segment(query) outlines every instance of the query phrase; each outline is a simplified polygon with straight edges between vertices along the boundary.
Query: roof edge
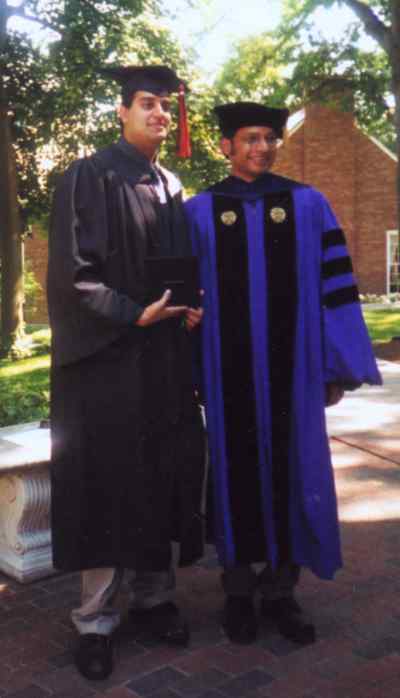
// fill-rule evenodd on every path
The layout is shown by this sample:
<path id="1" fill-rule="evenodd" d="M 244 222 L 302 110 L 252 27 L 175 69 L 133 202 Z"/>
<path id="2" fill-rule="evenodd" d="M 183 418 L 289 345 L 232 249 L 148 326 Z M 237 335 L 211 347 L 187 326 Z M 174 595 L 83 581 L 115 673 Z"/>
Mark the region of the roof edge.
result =
<path id="1" fill-rule="evenodd" d="M 289 137 L 293 135 L 304 125 L 305 119 L 305 107 L 294 112 L 289 116 L 288 123 L 287 133 Z M 359 125 L 355 120 L 354 125 L 361 134 L 368 139 L 397 164 L 398 160 L 397 155 L 391 151 L 391 150 L 375 137 L 365 132 L 360 127 Z M 292 127 L 290 124 L 291 119 L 294 122 Z"/>

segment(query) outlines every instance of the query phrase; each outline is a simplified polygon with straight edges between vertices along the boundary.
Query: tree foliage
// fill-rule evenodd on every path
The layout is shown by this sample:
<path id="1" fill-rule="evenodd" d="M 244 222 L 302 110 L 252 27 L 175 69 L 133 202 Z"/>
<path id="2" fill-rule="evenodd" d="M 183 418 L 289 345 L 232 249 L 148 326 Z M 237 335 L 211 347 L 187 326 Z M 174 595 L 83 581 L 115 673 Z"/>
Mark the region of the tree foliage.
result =
<path id="1" fill-rule="evenodd" d="M 390 148 L 395 149 L 395 129 L 393 112 L 388 101 L 391 90 L 391 72 L 387 55 L 382 51 L 366 51 L 358 48 L 357 43 L 360 33 L 360 27 L 352 25 L 337 41 L 328 41 L 317 34 L 315 28 L 305 21 L 302 25 L 304 41 L 300 41 L 298 33 L 288 32 L 287 15 L 276 31 L 248 38 L 239 43 L 231 59 L 226 63 L 217 79 L 216 88 L 225 99 L 263 99 L 273 106 L 285 104 L 293 111 L 303 105 L 325 81 L 334 76 L 343 78 L 351 88 L 354 99 L 354 108 L 359 124 L 368 132 L 376 136 Z M 300 4 L 290 2 L 292 11 Z M 350 107 L 344 96 L 343 107 Z M 293 15 L 290 22 L 295 23 Z"/>
<path id="2" fill-rule="evenodd" d="M 292 47 L 288 45 L 282 53 L 278 53 L 278 45 L 274 33 L 265 32 L 259 35 L 244 39 L 238 43 L 232 56 L 225 64 L 216 79 L 215 88 L 219 95 L 221 102 L 247 99 L 258 100 L 265 100 L 273 106 L 279 106 L 286 97 L 284 69 L 288 62 L 292 60 Z"/>
<path id="3" fill-rule="evenodd" d="M 34 24 L 52 31 L 43 49 L 35 47 L 31 39 L 17 31 L 8 31 L 5 50 L 2 57 L 2 70 L 6 98 L 11 115 L 12 138 L 17 156 L 18 187 L 20 206 L 24 221 L 37 219 L 47 207 L 52 178 L 47 176 L 51 169 L 62 169 L 86 144 L 96 122 L 97 101 L 104 98 L 104 88 L 99 78 L 98 67 L 118 56 L 128 26 L 132 26 L 134 19 L 144 8 L 144 0 L 114 0 L 107 2 L 92 0 L 56 0 L 29 0 L 15 8 L 9 7 L 10 15 L 20 14 L 31 19 Z M 143 34 L 137 44 L 144 43 L 150 32 L 143 28 L 143 23 L 138 22 L 138 30 L 129 43 L 131 47 L 141 29 Z"/>

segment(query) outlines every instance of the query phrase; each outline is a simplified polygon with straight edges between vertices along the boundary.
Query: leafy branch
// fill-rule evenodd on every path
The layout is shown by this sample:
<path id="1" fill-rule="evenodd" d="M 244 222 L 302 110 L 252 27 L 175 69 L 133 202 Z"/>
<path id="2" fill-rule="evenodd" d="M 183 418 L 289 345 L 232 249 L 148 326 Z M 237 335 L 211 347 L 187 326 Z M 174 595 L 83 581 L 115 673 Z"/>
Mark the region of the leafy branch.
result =
<path id="1" fill-rule="evenodd" d="M 374 38 L 387 53 L 391 53 L 395 42 L 394 36 L 389 27 L 382 21 L 374 10 L 362 0 L 304 0 L 300 3 L 295 0 L 288 0 L 286 7 L 286 19 L 288 20 L 286 33 L 296 34 L 301 30 L 307 20 L 317 8 L 321 6 L 330 7 L 337 2 L 342 5 L 347 5 L 356 15 L 361 21 L 364 27 L 365 32 Z"/>
<path id="2" fill-rule="evenodd" d="M 387 53 L 391 53 L 393 46 L 393 36 L 390 30 L 379 18 L 370 7 L 360 0 L 341 0 L 349 7 L 350 7 L 362 22 L 366 33 L 373 37 Z"/>

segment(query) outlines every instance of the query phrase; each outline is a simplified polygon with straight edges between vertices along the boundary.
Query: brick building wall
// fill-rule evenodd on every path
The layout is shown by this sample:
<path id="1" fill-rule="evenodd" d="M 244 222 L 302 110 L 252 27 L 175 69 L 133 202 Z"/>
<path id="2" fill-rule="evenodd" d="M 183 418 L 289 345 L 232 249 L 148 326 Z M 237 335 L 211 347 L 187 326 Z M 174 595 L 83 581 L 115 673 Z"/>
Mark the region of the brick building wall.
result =
<path id="1" fill-rule="evenodd" d="M 357 269 L 360 280 L 360 286 L 366 288 L 372 292 L 386 292 L 386 268 L 387 262 L 386 231 L 398 229 L 397 223 L 396 208 L 397 204 L 396 175 L 397 164 L 390 156 L 382 157 L 382 152 L 380 146 L 359 133 L 358 137 L 357 158 L 357 228 L 358 240 Z"/>
<path id="2" fill-rule="evenodd" d="M 376 142 L 361 132 L 355 123 L 353 114 L 314 102 L 305 107 L 304 118 L 289 135 L 284 146 L 279 153 L 274 171 L 285 176 L 310 184 L 319 190 L 328 198 L 346 235 L 361 293 L 387 293 L 387 231 L 396 229 L 396 181 L 397 163 L 395 158 Z"/>
<path id="3" fill-rule="evenodd" d="M 25 311 L 25 321 L 29 323 L 48 324 L 48 316 L 46 294 L 46 281 L 48 253 L 48 243 L 46 238 L 40 233 L 34 230 L 33 236 L 25 239 L 25 259 L 29 265 L 30 270 L 34 273 L 36 280 L 40 285 L 41 289 L 38 293 L 35 299 L 36 307 L 35 311 Z"/>

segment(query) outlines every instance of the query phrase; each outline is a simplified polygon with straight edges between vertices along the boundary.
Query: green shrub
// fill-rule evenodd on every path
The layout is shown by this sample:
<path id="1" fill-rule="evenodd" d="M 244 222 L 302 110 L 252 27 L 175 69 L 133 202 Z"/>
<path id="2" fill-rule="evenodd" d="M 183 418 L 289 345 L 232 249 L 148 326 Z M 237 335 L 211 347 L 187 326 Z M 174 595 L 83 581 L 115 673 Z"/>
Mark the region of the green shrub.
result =
<path id="1" fill-rule="evenodd" d="M 391 308 L 393 307 L 374 309 L 368 309 L 368 307 L 364 307 L 363 312 L 364 318 L 366 322 L 371 339 L 374 342 L 387 342 L 391 340 L 393 336 L 400 336 L 400 308 Z"/>
<path id="2" fill-rule="evenodd" d="M 400 293 L 396 293 L 384 294 L 371 294 L 373 293 L 361 294 L 359 295 L 361 304 L 380 304 L 385 305 L 396 304 L 400 302 Z"/>
<path id="3" fill-rule="evenodd" d="M 26 259 L 24 265 L 24 312 L 34 313 L 36 309 L 36 305 L 38 293 L 41 291 L 41 287 L 37 280 L 33 271 L 31 268 L 31 261 L 28 259 Z"/>
<path id="4" fill-rule="evenodd" d="M 35 331 L 30 335 L 32 340 L 32 355 L 35 356 L 47 354 L 50 352 L 51 336 L 50 330 L 48 329 L 42 329 Z"/>
<path id="5" fill-rule="evenodd" d="M 7 360 L 0 361 L 0 427 L 43 419 L 49 416 L 49 375 L 50 357 L 46 355 L 14 362 Z"/>

